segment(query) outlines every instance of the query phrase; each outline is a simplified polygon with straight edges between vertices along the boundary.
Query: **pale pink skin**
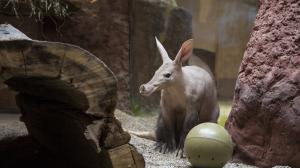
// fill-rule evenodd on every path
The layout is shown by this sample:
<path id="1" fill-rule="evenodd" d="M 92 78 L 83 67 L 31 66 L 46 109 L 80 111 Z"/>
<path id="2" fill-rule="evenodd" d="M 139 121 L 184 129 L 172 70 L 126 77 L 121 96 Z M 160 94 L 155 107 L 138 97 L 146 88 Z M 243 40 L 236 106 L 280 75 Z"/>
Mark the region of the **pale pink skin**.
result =
<path id="1" fill-rule="evenodd" d="M 151 80 L 147 83 L 140 86 L 140 95 L 149 96 L 156 91 L 161 90 L 161 117 L 162 117 L 166 127 L 171 128 L 174 126 L 174 122 L 182 122 L 183 128 L 182 129 L 183 138 L 185 138 L 184 134 L 195 125 L 195 122 L 216 122 L 219 112 L 219 108 L 217 102 L 216 90 L 215 83 L 212 77 L 208 72 L 201 68 L 196 66 L 182 66 L 182 63 L 191 57 L 193 48 L 193 42 L 191 39 L 186 41 L 183 43 L 174 60 L 170 59 L 166 51 L 156 37 L 156 43 L 162 58 L 163 63 L 155 73 Z M 177 116 L 180 121 L 176 121 L 172 120 L 173 116 Z"/>
<path id="2" fill-rule="evenodd" d="M 192 54 L 192 50 L 193 48 L 191 39 L 186 41 L 182 46 L 183 46 L 179 51 L 174 61 L 171 60 L 168 55 L 166 51 L 162 45 L 158 40 L 156 37 L 156 40 L 157 46 L 160 52 L 163 62 L 163 63 L 155 73 L 151 80 L 148 83 L 141 85 L 140 89 L 140 93 L 145 96 L 149 96 L 150 95 L 154 92 L 158 90 L 164 89 L 173 85 L 183 84 L 184 83 L 182 63 L 183 62 L 189 59 L 189 58 Z M 170 78 L 163 75 L 166 75 L 171 74 Z"/>
<path id="3" fill-rule="evenodd" d="M 184 42 L 178 52 L 174 60 L 170 59 L 165 49 L 157 38 L 155 38 L 157 46 L 162 57 L 163 63 L 158 69 L 155 73 L 151 80 L 147 83 L 140 86 L 140 94 L 145 96 L 149 96 L 156 91 L 161 90 L 161 106 L 168 109 L 175 105 L 178 107 L 178 104 L 185 109 L 187 107 L 187 103 L 193 107 L 193 104 L 199 104 L 202 98 L 201 96 L 205 93 L 205 89 L 210 89 L 211 86 L 215 87 L 214 81 L 209 73 L 203 69 L 197 66 L 182 66 L 182 63 L 186 61 L 191 57 L 193 48 L 193 41 L 194 40 L 190 39 Z M 210 120 L 214 121 L 218 114 L 202 114 L 204 118 L 201 119 L 205 120 Z M 163 76 L 168 73 L 172 76 L 168 77 Z M 165 104 L 170 107 L 165 107 L 164 104 Z"/>

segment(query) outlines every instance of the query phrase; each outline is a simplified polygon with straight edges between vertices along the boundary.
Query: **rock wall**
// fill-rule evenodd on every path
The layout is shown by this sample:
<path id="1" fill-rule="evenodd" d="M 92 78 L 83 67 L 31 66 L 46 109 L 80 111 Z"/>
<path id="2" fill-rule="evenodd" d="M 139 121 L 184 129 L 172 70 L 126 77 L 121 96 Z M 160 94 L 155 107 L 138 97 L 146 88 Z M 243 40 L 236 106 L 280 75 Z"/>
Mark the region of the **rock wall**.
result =
<path id="1" fill-rule="evenodd" d="M 261 0 L 261 5 L 258 13 L 250 40 L 248 43 L 240 69 L 235 89 L 235 93 L 233 107 L 226 126 L 230 133 L 236 145 L 234 158 L 237 160 L 254 164 L 260 167 L 271 167 L 277 165 L 287 165 L 293 167 L 299 167 L 300 163 L 300 77 L 300 1 L 294 0 Z"/>
<path id="2" fill-rule="evenodd" d="M 107 0 L 100 0 L 92 2 L 93 1 L 87 1 L 69 0 L 80 9 L 80 10 L 71 15 L 71 16 L 65 23 L 61 29 L 61 41 L 81 46 L 83 48 L 91 52 L 98 57 L 116 74 L 118 81 L 118 95 L 119 99 L 118 104 L 118 108 L 125 110 L 129 110 L 129 11 L 128 0 L 117 1 Z"/>
<path id="3" fill-rule="evenodd" d="M 56 18 L 47 17 L 42 20 L 37 22 L 34 18 L 28 18 L 28 16 L 23 16 L 19 12 L 20 18 L 16 18 L 13 13 L 0 13 L 0 23 L 7 23 L 11 24 L 18 29 L 34 39 L 52 41 L 58 41 L 77 45 L 89 51 L 104 61 L 107 66 L 117 75 L 118 83 L 118 95 L 119 99 L 117 107 L 125 111 L 129 109 L 129 38 L 129 0 L 116 1 L 106 0 L 88 1 L 68 0 L 77 10 L 71 12 L 70 16 L 64 20 L 60 20 Z"/>
<path id="4" fill-rule="evenodd" d="M 63 43 L 32 40 L 21 32 L 10 25 L 4 24 L 0 26 L 0 88 L 6 85 L 11 89 L 17 92 L 16 103 L 20 109 L 22 115 L 20 118 L 26 125 L 29 135 L 43 148 L 50 153 L 66 159 L 71 165 L 89 168 L 98 167 L 102 165 L 101 159 L 106 157 L 100 157 L 101 153 L 106 149 L 110 149 L 128 143 L 130 139 L 130 135 L 123 130 L 119 121 L 115 119 L 114 115 L 117 99 L 117 82 L 114 75 L 101 60 L 87 51 L 76 46 Z"/>

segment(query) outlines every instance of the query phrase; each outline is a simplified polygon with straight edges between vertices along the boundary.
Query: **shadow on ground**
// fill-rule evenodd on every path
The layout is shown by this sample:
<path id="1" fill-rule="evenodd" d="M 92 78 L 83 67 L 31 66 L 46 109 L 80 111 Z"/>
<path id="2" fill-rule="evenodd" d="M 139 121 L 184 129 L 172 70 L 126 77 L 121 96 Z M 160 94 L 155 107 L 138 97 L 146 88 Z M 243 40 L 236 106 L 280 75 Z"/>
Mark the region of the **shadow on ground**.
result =
<path id="1" fill-rule="evenodd" d="M 22 137 L 6 138 L 1 140 L 0 143 L 0 158 L 1 168 L 17 168 L 21 167 L 42 168 L 40 167 L 47 168 L 66 168 L 68 164 L 64 163 L 64 161 L 59 159 L 54 156 L 49 154 L 50 153 L 45 152 L 38 146 L 36 144 L 32 138 L 28 136 L 20 136 Z"/>

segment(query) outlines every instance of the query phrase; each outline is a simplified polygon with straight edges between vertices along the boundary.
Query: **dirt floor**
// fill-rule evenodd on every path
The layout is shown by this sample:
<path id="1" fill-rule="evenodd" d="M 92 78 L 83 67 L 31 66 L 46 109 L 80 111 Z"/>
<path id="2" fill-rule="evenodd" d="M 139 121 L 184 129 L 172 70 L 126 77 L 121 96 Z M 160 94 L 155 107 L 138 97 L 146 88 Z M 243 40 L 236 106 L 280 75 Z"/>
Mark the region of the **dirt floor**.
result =
<path id="1" fill-rule="evenodd" d="M 163 154 L 159 152 L 154 150 L 154 141 L 148 140 L 141 138 L 132 135 L 130 143 L 135 146 L 140 153 L 144 156 L 146 163 L 146 168 L 187 168 L 191 166 L 185 158 L 176 157 L 175 154 Z M 121 122 L 124 129 L 134 131 L 150 131 L 154 130 L 157 116 L 151 116 L 135 117 L 122 112 L 116 109 L 115 115 Z M 0 114 L 0 140 L 10 137 L 22 136 L 28 134 L 24 124 L 21 122 L 19 120 L 20 115 L 16 114 Z M 224 168 L 254 168 L 256 167 L 233 163 L 228 163 Z"/>

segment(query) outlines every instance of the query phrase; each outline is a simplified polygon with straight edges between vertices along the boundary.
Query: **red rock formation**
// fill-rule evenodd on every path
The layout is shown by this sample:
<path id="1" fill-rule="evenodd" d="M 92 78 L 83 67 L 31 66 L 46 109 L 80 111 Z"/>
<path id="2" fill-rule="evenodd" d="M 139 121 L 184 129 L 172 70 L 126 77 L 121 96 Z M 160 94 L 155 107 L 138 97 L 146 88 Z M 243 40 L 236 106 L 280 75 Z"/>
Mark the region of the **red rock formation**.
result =
<path id="1" fill-rule="evenodd" d="M 270 167 L 276 165 L 288 165 L 292 167 L 299 167 L 300 163 L 300 1 L 296 0 L 261 0 L 261 5 L 256 19 L 254 28 L 241 65 L 235 91 L 234 101 L 232 110 L 226 126 L 236 144 L 235 154 L 234 158 L 238 160 L 251 163 L 261 167 Z"/>

